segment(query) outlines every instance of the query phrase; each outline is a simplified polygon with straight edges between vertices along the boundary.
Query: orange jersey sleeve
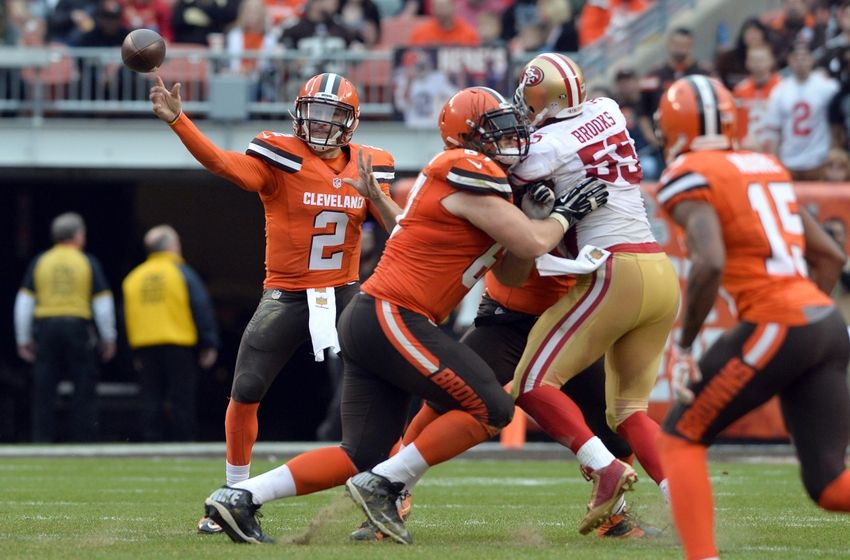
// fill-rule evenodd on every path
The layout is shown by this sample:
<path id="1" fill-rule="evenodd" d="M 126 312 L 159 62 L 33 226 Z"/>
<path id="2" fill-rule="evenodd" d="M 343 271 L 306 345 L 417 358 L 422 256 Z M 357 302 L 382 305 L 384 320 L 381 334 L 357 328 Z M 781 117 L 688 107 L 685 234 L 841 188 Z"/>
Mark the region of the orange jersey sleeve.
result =
<path id="1" fill-rule="evenodd" d="M 455 149 L 440 153 L 422 171 L 412 189 L 403 213 L 372 276 L 363 286 L 363 291 L 425 316 L 437 323 L 442 322 L 468 291 L 496 262 L 503 252 L 502 247 L 486 234 L 466 220 L 449 213 L 440 202 L 460 189 L 486 196 L 498 196 L 510 202 L 511 192 L 504 172 L 495 162 L 477 152 Z"/>
<path id="2" fill-rule="evenodd" d="M 264 287 L 291 290 L 337 286 L 359 280 L 361 228 L 368 206 L 365 198 L 342 180 L 357 177 L 357 156 L 360 151 L 373 156 L 373 167 L 385 189 L 394 176 L 394 160 L 390 154 L 380 149 L 350 144 L 348 148 L 349 160 L 341 172 L 335 172 L 300 140 L 292 135 L 265 131 L 252 140 L 247 149 L 249 156 L 271 169 L 276 187 L 259 195 L 265 208 L 266 230 L 266 276 Z"/>
<path id="3" fill-rule="evenodd" d="M 268 167 L 255 159 L 239 153 L 221 149 L 204 136 L 185 113 L 181 114 L 171 127 L 189 151 L 207 170 L 228 180 L 248 191 L 259 192 L 272 187 L 273 183 L 272 177 Z"/>
<path id="4" fill-rule="evenodd" d="M 677 159 L 662 176 L 656 197 L 669 214 L 683 200 L 699 200 L 713 205 L 720 222 L 727 255 L 722 286 L 734 299 L 738 315 L 744 320 L 752 322 L 774 322 L 792 325 L 806 324 L 805 308 L 830 305 L 832 300 L 820 291 L 807 277 L 803 228 L 790 175 L 774 156 L 753 152 L 714 151 L 688 153 Z"/>
<path id="5" fill-rule="evenodd" d="M 485 288 L 488 295 L 506 309 L 536 316 L 542 315 L 547 309 L 553 305 L 575 285 L 576 281 L 575 277 L 567 275 L 553 276 L 540 276 L 535 267 L 527 280 L 520 287 L 508 287 L 501 283 L 491 271 L 485 277 Z"/>

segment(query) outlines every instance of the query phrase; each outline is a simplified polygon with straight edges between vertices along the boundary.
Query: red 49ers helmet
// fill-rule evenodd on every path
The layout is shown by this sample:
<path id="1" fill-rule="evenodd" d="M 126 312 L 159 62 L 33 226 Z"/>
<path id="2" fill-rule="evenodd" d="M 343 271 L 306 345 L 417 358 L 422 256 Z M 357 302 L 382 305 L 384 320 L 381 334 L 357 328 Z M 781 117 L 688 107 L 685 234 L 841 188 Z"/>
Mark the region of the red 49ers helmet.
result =
<path id="1" fill-rule="evenodd" d="M 506 166 L 513 165 L 528 154 L 529 144 L 529 131 L 520 112 L 495 90 L 484 87 L 471 87 L 461 90 L 448 100 L 441 111 L 438 122 L 442 137 L 447 148 L 461 147 L 475 150 Z"/>
<path id="2" fill-rule="evenodd" d="M 310 78 L 302 87 L 295 103 L 293 130 L 296 136 L 308 144 L 316 152 L 321 152 L 347 145 L 359 123 L 360 111 L 359 98 L 355 87 L 349 80 L 335 73 L 323 73 Z"/>
<path id="3" fill-rule="evenodd" d="M 525 67 L 514 97 L 514 103 L 525 115 L 533 127 L 538 127 L 547 120 L 568 118 L 581 114 L 586 97 L 586 85 L 582 70 L 571 58 L 558 53 L 543 53 L 533 58 Z"/>
<path id="4" fill-rule="evenodd" d="M 664 146 L 665 159 L 669 163 L 679 155 L 688 151 L 733 149 L 735 145 L 737 117 L 735 100 L 730 91 L 717 80 L 699 75 L 693 75 L 679 79 L 670 86 L 661 98 L 655 117 L 657 132 Z"/>

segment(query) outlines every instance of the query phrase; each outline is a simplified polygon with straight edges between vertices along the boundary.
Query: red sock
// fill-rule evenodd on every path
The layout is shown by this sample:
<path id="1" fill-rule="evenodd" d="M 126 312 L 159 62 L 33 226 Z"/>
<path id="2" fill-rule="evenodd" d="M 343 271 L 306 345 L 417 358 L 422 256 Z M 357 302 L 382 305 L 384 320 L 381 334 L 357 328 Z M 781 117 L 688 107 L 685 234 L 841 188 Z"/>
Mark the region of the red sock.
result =
<path id="1" fill-rule="evenodd" d="M 532 417 L 548 435 L 577 454 L 582 445 L 595 436 L 584 420 L 582 412 L 573 400 L 556 388 L 542 385 L 527 393 L 521 394 L 515 403 Z"/>
<path id="2" fill-rule="evenodd" d="M 712 493 L 707 468 L 707 447 L 691 443 L 663 433 L 658 437 L 658 447 L 662 465 L 668 481 L 673 518 L 683 546 L 687 560 L 705 559 L 718 556 L 714 535 L 714 510 Z"/>
<path id="3" fill-rule="evenodd" d="M 339 447 L 328 447 L 314 450 L 300 454 L 286 463 L 292 475 L 298 496 L 304 495 L 341 485 L 349 478 L 357 474 L 358 470 L 346 452 Z"/>
<path id="4" fill-rule="evenodd" d="M 225 420 L 226 454 L 227 462 L 233 465 L 243 466 L 250 464 L 253 446 L 257 438 L 258 430 L 257 414 L 259 403 L 240 403 L 231 398 L 227 407 Z"/>
<path id="5" fill-rule="evenodd" d="M 426 403 L 423 404 L 419 411 L 415 416 L 405 431 L 402 441 L 404 445 L 408 445 L 412 443 L 430 423 L 441 415 Z"/>
<path id="6" fill-rule="evenodd" d="M 641 465 L 655 482 L 659 485 L 664 479 L 664 474 L 661 465 L 657 447 L 657 439 L 660 432 L 660 426 L 644 412 L 635 412 L 619 425 L 616 431 L 629 443 Z"/>
<path id="7" fill-rule="evenodd" d="M 452 410 L 440 416 L 425 427 L 420 435 L 414 440 L 417 449 L 430 467 L 450 459 L 491 437 L 490 431 L 472 416 L 464 411 Z"/>
<path id="8" fill-rule="evenodd" d="M 818 500 L 818 504 L 821 508 L 831 511 L 850 512 L 850 470 L 846 470 L 830 483 L 821 494 Z"/>

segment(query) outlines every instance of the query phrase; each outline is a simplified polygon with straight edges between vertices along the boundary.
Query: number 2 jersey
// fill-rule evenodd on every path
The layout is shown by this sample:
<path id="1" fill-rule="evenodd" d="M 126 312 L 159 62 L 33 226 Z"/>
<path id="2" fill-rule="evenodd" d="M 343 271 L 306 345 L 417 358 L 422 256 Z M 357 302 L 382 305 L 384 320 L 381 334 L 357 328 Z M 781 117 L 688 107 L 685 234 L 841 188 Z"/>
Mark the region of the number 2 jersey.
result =
<path id="1" fill-rule="evenodd" d="M 372 156 L 373 171 L 383 191 L 388 194 L 390 184 L 394 178 L 394 160 L 388 152 L 374 147 L 352 144 L 347 145 L 349 162 L 337 173 L 302 141 L 293 135 L 266 131 L 260 133 L 250 142 L 245 155 L 220 149 L 207 139 L 183 113 L 172 127 L 196 159 L 212 172 L 229 180 L 246 190 L 257 192 L 264 206 L 266 235 L 266 276 L 263 288 L 276 288 L 292 291 L 344 285 L 359 279 L 361 228 L 371 204 L 351 186 L 343 182 L 343 178 L 358 179 L 357 162 L 359 152 L 363 152 L 364 159 Z"/>
<path id="2" fill-rule="evenodd" d="M 581 114 L 572 118 L 560 120 L 544 126 L 532 133 L 529 153 L 527 157 L 511 169 L 511 176 L 521 185 L 544 179 L 553 179 L 557 197 L 589 177 L 597 177 L 608 185 L 609 198 L 606 205 L 592 212 L 577 224 L 574 234 L 567 233 L 567 249 L 574 253 L 587 244 L 607 249 L 615 245 L 651 243 L 655 241 L 651 231 L 640 189 L 642 171 L 632 140 L 627 131 L 626 119 L 615 101 L 603 97 L 587 101 Z"/>
<path id="3" fill-rule="evenodd" d="M 805 259 L 804 231 L 789 173 L 773 156 L 754 152 L 707 151 L 683 154 L 662 175 L 656 197 L 669 214 L 681 201 L 692 200 L 709 203 L 714 207 L 720 222 L 726 253 L 723 287 L 734 299 L 739 317 L 748 322 L 775 322 L 790 325 L 807 324 L 805 308 L 831 305 L 833 301 L 808 279 Z"/>
<path id="4" fill-rule="evenodd" d="M 440 153 L 424 168 L 413 186 L 404 211 L 386 246 L 374 273 L 361 287 L 364 292 L 425 316 L 435 323 L 442 322 L 470 289 L 501 256 L 502 247 L 484 232 L 465 219 L 451 214 L 442 206 L 441 201 L 459 190 L 486 195 L 498 195 L 509 201 L 513 197 L 505 173 L 493 160 L 477 152 L 461 149 L 451 149 Z"/>

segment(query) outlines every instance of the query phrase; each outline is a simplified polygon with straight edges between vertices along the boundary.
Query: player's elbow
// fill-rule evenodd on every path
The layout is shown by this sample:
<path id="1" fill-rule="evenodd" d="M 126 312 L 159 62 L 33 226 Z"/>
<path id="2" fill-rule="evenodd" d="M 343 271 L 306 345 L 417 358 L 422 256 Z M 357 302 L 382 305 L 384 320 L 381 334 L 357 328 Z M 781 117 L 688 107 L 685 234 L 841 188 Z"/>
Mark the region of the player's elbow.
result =
<path id="1" fill-rule="evenodd" d="M 721 255 L 707 255 L 700 258 L 696 258 L 692 260 L 691 274 L 701 277 L 706 283 L 720 283 L 725 266 L 725 258 Z"/>

